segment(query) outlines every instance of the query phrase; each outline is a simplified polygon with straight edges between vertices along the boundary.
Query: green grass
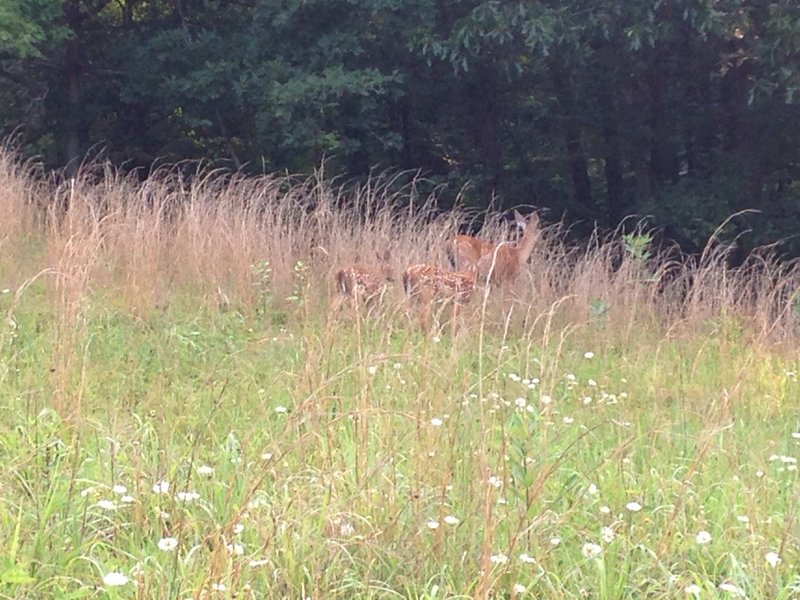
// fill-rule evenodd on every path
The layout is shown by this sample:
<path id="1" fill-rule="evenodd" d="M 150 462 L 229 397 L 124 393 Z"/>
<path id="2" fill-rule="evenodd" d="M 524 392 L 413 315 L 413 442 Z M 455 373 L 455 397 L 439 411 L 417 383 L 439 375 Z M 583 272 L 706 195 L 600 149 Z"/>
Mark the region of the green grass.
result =
<path id="1" fill-rule="evenodd" d="M 547 337 L 519 329 L 471 328 L 434 340 L 424 338 L 401 318 L 326 325 L 323 315 L 290 309 L 278 319 L 268 312 L 211 309 L 185 297 L 163 309 L 133 313 L 115 305 L 112 294 L 89 299 L 68 333 L 48 302 L 44 288 L 31 285 L 12 307 L 13 293 L 0 296 L 0 313 L 9 315 L 0 336 L 0 536 L 5 550 L 0 565 L 0 598 L 136 597 L 415 598 L 497 597 L 506 598 L 681 598 L 691 583 L 702 588 L 701 597 L 736 597 L 718 586 L 731 582 L 750 598 L 789 598 L 798 595 L 798 440 L 791 435 L 800 430 L 798 359 L 749 339 L 731 324 L 710 323 L 695 335 L 669 338 L 646 331 L 631 343 L 616 342 L 595 322 Z M 102 582 L 108 572 L 125 573 L 130 582 L 117 588 Z M 161 538 L 176 538 L 176 550 L 160 550 Z M 764 557 L 776 551 L 782 562 L 772 568 Z M 587 559 L 588 544 L 599 544 L 601 553 Z M 709 544 L 696 542 L 700 531 L 711 533 Z M 168 482 L 168 493 L 155 493 L 154 484 Z"/>

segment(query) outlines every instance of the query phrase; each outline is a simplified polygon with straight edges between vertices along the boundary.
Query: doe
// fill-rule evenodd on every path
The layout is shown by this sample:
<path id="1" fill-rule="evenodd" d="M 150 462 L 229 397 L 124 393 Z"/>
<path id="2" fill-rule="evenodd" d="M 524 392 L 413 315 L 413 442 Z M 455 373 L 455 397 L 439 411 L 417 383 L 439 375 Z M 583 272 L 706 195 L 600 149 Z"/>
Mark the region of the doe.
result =
<path id="1" fill-rule="evenodd" d="M 513 283 L 517 278 L 522 267 L 530 258 L 538 238 L 539 220 L 537 213 L 531 213 L 527 218 L 514 209 L 515 224 L 523 231 L 522 237 L 515 243 L 504 242 L 497 244 L 468 235 L 458 235 L 448 241 L 446 250 L 457 270 L 473 268 L 483 277 L 489 276 L 492 283 L 502 285 Z"/>

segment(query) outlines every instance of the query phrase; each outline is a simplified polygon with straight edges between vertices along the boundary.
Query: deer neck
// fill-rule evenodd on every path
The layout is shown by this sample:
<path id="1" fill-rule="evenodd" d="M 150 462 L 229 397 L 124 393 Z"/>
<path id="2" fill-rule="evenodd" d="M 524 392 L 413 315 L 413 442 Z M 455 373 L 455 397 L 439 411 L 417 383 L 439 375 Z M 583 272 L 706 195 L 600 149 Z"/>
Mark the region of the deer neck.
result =
<path id="1" fill-rule="evenodd" d="M 529 223 L 527 227 L 524 230 L 522 238 L 517 243 L 515 247 L 517 251 L 519 264 L 524 264 L 530 257 L 533 251 L 536 241 L 536 237 L 534 227 Z"/>

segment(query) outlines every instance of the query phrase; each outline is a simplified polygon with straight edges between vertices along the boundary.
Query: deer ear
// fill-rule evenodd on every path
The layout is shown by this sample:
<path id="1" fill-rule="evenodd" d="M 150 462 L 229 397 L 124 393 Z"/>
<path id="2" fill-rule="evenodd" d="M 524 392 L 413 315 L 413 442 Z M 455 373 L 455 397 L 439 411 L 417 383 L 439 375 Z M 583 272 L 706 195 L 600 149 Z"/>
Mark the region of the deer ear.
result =
<path id="1" fill-rule="evenodd" d="M 527 226 L 528 224 L 526 219 L 515 209 L 514 212 L 515 221 L 518 227 L 524 230 Z"/>

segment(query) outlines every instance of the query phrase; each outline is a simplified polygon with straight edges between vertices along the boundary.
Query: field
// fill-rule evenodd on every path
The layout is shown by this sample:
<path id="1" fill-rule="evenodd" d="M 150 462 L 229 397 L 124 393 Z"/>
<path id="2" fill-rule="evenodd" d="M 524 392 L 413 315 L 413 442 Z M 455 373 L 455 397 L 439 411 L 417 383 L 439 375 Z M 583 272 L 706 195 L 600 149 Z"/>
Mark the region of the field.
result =
<path id="1" fill-rule="evenodd" d="M 412 185 L 379 178 L 361 187 L 336 187 L 319 173 L 308 179 L 239 177 L 200 170 L 190 179 L 174 169 L 155 170 L 144 182 L 92 164 L 79 180 L 56 183 L 6 150 L 0 153 L 0 509 L 0 597 L 5 598 L 761 598 L 800 598 L 797 458 L 800 448 L 799 269 L 764 252 L 738 268 L 727 267 L 726 247 L 711 240 L 704 256 L 692 259 L 647 247 L 647 232 L 571 247 L 558 227 L 543 228 L 535 252 L 513 290 L 480 289 L 459 322 L 424 335 L 409 314 L 399 284 L 393 284 L 374 312 L 328 311 L 339 265 L 371 262 L 387 248 L 398 271 L 416 261 L 444 263 L 444 243 L 467 219 L 461 213 L 438 215 Z M 507 240 L 515 234 L 500 215 L 488 219 L 487 236 Z"/>

